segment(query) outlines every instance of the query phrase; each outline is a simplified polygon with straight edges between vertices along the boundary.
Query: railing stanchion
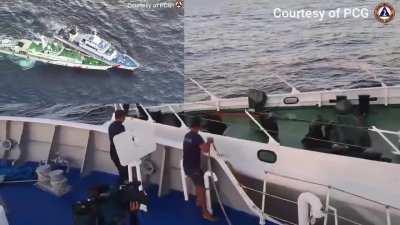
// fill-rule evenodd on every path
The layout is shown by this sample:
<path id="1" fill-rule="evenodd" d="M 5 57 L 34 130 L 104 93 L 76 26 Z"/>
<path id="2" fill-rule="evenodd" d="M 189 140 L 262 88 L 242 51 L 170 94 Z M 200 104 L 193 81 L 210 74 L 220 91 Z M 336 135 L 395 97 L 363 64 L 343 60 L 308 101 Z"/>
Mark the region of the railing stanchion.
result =
<path id="1" fill-rule="evenodd" d="M 391 221 L 390 207 L 388 206 L 387 205 L 385 210 L 386 212 L 386 225 L 391 225 L 392 224 Z"/>
<path id="2" fill-rule="evenodd" d="M 266 192 L 267 186 L 267 181 L 265 176 L 263 183 L 263 192 L 262 196 L 261 209 L 264 214 L 265 210 L 265 206 L 266 198 L 266 194 L 264 194 L 268 192 Z"/>
<path id="3" fill-rule="evenodd" d="M 324 224 L 325 225 L 327 225 L 328 219 L 328 215 L 330 214 L 328 214 L 330 203 L 330 198 L 331 188 L 332 187 L 328 186 L 328 191 L 326 196 L 325 209 Z"/>

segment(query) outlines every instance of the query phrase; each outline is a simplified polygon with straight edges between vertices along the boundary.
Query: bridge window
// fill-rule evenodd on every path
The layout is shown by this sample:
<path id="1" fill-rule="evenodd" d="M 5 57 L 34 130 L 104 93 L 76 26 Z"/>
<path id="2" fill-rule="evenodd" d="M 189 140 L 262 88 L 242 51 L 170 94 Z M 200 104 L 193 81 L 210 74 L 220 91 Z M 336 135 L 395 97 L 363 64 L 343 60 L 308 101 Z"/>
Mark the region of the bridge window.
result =
<path id="1" fill-rule="evenodd" d="M 259 150 L 257 153 L 257 155 L 258 159 L 264 162 L 271 163 L 275 163 L 277 160 L 277 156 L 275 152 L 268 150 Z"/>

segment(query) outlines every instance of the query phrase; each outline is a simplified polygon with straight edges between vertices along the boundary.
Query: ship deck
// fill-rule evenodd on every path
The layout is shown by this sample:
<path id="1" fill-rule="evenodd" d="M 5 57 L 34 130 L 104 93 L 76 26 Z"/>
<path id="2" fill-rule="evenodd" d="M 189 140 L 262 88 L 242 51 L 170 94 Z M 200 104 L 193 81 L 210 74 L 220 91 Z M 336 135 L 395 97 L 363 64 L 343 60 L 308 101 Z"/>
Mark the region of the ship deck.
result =
<path id="1" fill-rule="evenodd" d="M 74 170 L 68 175 L 72 186 L 72 191 L 60 198 L 46 192 L 41 191 L 32 184 L 0 184 L 0 194 L 2 199 L 6 204 L 7 215 L 10 225 L 24 225 L 29 224 L 36 225 L 69 225 L 73 224 L 72 208 L 73 203 L 86 197 L 88 188 L 98 185 L 105 184 L 115 184 L 117 180 L 117 176 L 99 172 L 94 172 L 85 177 L 81 178 L 77 170 Z M 205 221 L 200 218 L 199 209 L 195 206 L 195 202 L 193 196 L 189 202 L 184 202 L 182 192 L 173 191 L 161 198 L 157 198 L 157 186 L 152 186 L 145 190 L 149 193 L 150 201 L 149 211 L 140 213 L 139 219 L 141 225 L 152 224 L 163 225 L 186 224 L 190 224 L 194 225 L 198 224 L 207 225 L 207 224 L 220 225 L 227 224 L 217 205 L 215 207 L 216 214 L 220 219 L 216 222 L 211 222 Z M 258 224 L 258 218 L 254 217 L 227 207 L 226 210 L 233 224 L 248 225 L 253 225 Z"/>

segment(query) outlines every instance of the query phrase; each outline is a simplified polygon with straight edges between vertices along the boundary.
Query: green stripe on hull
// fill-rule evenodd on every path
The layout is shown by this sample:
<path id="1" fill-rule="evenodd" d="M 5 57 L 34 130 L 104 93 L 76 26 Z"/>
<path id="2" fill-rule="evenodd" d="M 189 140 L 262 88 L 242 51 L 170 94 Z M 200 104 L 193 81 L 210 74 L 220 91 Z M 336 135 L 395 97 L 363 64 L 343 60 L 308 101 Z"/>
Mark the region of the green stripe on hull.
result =
<path id="1" fill-rule="evenodd" d="M 67 48 L 64 47 L 61 43 L 53 42 L 49 43 L 44 49 L 42 43 L 40 43 L 32 42 L 29 47 L 28 49 L 28 53 L 29 53 L 36 56 L 37 55 L 41 55 L 42 57 L 49 56 L 47 57 L 52 57 L 54 59 L 62 59 L 70 62 L 79 63 L 84 65 L 97 66 L 105 66 L 109 65 L 105 63 L 92 57 L 91 57 L 84 55 L 78 51 Z"/>
<path id="2" fill-rule="evenodd" d="M 341 135 L 334 138 L 318 140 L 328 140 L 329 145 L 335 144 L 346 145 L 350 143 L 349 147 L 355 146 L 356 147 L 368 146 L 365 152 L 382 154 L 383 158 L 391 159 L 395 163 L 400 163 L 400 156 L 392 153 L 394 150 L 379 134 L 367 129 L 374 126 L 380 129 L 398 132 L 400 129 L 400 105 L 392 105 L 388 106 L 378 105 L 371 105 L 369 109 L 369 113 L 362 119 L 354 114 L 338 114 L 334 106 L 318 107 L 269 108 L 268 110 L 272 112 L 276 117 L 277 124 L 279 129 L 279 141 L 281 145 L 286 146 L 304 149 L 302 141 L 309 132 L 310 126 L 318 117 L 322 120 L 318 123 L 328 126 L 333 122 L 336 135 Z M 205 114 L 219 115 L 222 120 L 227 126 L 224 135 L 237 138 L 267 143 L 268 139 L 265 135 L 242 110 L 234 110 L 216 113 L 214 112 L 209 112 Z M 397 148 L 400 148 L 399 141 L 399 135 L 391 134 L 384 134 Z M 318 150 L 318 151 L 327 152 L 332 152 L 332 147 Z M 366 136 L 369 141 L 364 142 Z M 259 121 L 259 117 L 253 114 Z M 188 113 L 192 115 L 197 113 Z M 365 143 L 370 142 L 370 145 Z"/>

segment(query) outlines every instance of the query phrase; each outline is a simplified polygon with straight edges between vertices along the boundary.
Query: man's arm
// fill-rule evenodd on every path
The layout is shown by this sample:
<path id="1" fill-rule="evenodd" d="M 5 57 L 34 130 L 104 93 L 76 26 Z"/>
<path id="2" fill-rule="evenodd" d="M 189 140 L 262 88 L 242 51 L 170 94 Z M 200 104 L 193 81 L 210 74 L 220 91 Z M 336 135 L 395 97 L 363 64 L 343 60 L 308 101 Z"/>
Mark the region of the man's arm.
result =
<path id="1" fill-rule="evenodd" d="M 208 139 L 207 137 L 207 142 L 201 144 L 200 147 L 201 151 L 205 153 L 208 153 L 210 149 L 210 146 L 213 142 L 213 138 L 209 137 Z"/>

